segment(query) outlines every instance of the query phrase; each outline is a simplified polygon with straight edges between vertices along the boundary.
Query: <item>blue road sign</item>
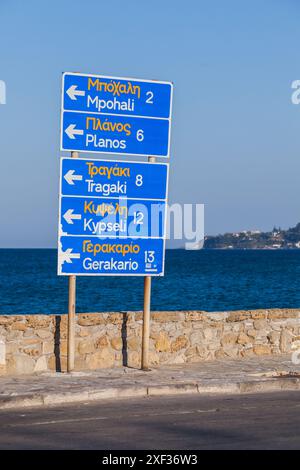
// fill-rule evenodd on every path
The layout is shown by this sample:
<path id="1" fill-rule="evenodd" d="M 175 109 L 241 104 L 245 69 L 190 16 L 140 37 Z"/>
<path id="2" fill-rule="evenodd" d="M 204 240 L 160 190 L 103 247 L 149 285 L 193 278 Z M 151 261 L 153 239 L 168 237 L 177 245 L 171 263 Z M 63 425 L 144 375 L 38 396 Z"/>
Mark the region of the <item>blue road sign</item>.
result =
<path id="1" fill-rule="evenodd" d="M 156 275 L 163 275 L 164 243 L 164 239 L 122 239 L 62 236 L 59 242 L 58 274 L 73 275 L 71 274 L 84 275 L 147 275 L 151 276 Z"/>
<path id="2" fill-rule="evenodd" d="M 63 73 L 63 110 L 103 114 L 133 115 L 144 117 L 153 117 L 169 119 L 171 115 L 172 83 L 168 82 L 152 81 L 88 75 L 73 73 Z"/>
<path id="3" fill-rule="evenodd" d="M 61 202 L 61 228 L 63 233 L 70 235 L 88 235 L 128 237 L 164 237 L 165 206 L 165 202 L 150 200 L 138 200 L 125 198 L 111 199 L 113 198 L 67 197 L 62 197 Z"/>
<path id="4" fill-rule="evenodd" d="M 62 158 L 61 167 L 58 255 L 58 274 L 65 275 L 75 274 L 80 275 L 163 275 L 165 242 L 168 163 L 150 163 Z"/>
<path id="5" fill-rule="evenodd" d="M 162 200 L 166 199 L 167 195 L 168 163 L 150 163 L 95 159 L 65 157 L 61 159 L 61 193 L 65 196 L 87 196 L 120 197 L 137 198 Z"/>
<path id="6" fill-rule="evenodd" d="M 62 121 L 62 136 L 61 149 L 70 151 L 111 153 L 115 154 L 150 155 L 163 157 L 167 157 L 169 153 L 169 121 L 161 119 L 105 115 L 99 117 L 92 114 L 64 111 Z"/>
<path id="7" fill-rule="evenodd" d="M 92 152 L 168 157 L 170 149 L 171 114 L 173 85 L 168 82 L 145 81 L 141 80 L 79 74 L 63 73 L 62 98 L 61 129 L 61 150 L 69 151 Z"/>

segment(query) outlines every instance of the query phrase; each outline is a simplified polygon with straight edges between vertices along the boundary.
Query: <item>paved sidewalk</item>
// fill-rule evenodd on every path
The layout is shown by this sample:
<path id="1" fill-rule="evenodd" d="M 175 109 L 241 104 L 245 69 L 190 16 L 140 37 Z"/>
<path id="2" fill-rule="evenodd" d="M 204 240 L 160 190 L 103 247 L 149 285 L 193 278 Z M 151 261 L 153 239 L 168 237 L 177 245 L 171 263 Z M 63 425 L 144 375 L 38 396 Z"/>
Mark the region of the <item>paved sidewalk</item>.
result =
<path id="1" fill-rule="evenodd" d="M 104 369 L 90 372 L 58 373 L 44 373 L 36 375 L 12 377 L 0 377 L 0 409 L 27 407 L 79 402 L 89 402 L 94 400 L 193 393 L 195 394 L 240 393 L 267 392 L 285 390 L 300 390 L 300 365 L 294 365 L 291 361 L 291 356 L 258 357 L 240 360 L 221 360 L 188 364 L 162 366 L 147 372 L 129 368 L 111 369 Z"/>

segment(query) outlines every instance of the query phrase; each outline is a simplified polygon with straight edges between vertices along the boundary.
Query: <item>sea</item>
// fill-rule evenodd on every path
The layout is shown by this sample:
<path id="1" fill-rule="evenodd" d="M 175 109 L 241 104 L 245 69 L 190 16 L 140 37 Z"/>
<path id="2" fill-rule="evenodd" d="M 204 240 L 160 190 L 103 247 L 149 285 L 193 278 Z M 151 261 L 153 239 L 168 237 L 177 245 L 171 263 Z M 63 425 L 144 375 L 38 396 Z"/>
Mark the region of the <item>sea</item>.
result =
<path id="1" fill-rule="evenodd" d="M 165 277 L 154 277 L 152 284 L 151 310 L 203 310 L 211 312 L 245 309 L 276 308 L 300 308 L 300 250 L 198 250 L 187 251 L 178 249 L 166 251 Z M 17 314 L 62 314 L 67 312 L 68 304 L 68 278 L 56 275 L 57 253 L 55 249 L 0 249 L 0 315 Z M 109 276 L 85 277 L 77 277 L 76 312 L 95 312 L 141 310 L 143 305 L 143 277 L 115 277 Z"/>

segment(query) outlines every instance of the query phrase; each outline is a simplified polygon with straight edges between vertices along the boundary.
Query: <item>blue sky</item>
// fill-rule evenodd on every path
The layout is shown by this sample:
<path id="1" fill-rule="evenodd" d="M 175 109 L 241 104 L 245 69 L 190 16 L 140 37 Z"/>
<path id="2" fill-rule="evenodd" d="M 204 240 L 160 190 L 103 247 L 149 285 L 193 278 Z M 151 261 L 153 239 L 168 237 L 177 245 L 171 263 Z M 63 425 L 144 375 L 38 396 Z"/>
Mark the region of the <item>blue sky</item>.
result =
<path id="1" fill-rule="evenodd" d="M 170 202 L 205 203 L 205 230 L 207 234 L 247 229 L 270 229 L 275 225 L 285 228 L 300 221 L 300 107 L 291 103 L 291 81 L 300 78 L 299 54 L 300 30 L 299 25 L 300 9 L 298 0 L 221 0 L 151 1 L 53 0 L 49 1 L 27 0 L 0 0 L 0 79 L 7 83 L 7 105 L 0 105 L 0 145 L 1 163 L 0 200 L 1 220 L 0 247 L 56 247 L 58 193 L 60 83 L 62 71 L 71 71 L 174 81 L 174 97 L 172 137 L 172 156 L 170 162 Z"/>

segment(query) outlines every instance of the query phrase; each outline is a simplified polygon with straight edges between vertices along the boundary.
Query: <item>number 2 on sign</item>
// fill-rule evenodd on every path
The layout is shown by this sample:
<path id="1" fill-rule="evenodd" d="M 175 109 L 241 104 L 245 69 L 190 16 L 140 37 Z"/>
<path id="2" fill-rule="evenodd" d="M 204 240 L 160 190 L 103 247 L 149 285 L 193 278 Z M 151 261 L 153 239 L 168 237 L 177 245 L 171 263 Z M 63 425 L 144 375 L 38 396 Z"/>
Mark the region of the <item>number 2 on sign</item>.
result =
<path id="1" fill-rule="evenodd" d="M 153 99 L 154 95 L 152 91 L 148 91 L 146 94 L 147 98 L 148 97 L 146 101 L 147 104 L 153 104 Z"/>
<path id="2" fill-rule="evenodd" d="M 144 214 L 140 211 L 135 211 L 134 214 L 134 224 L 138 225 L 142 225 L 143 224 Z"/>

